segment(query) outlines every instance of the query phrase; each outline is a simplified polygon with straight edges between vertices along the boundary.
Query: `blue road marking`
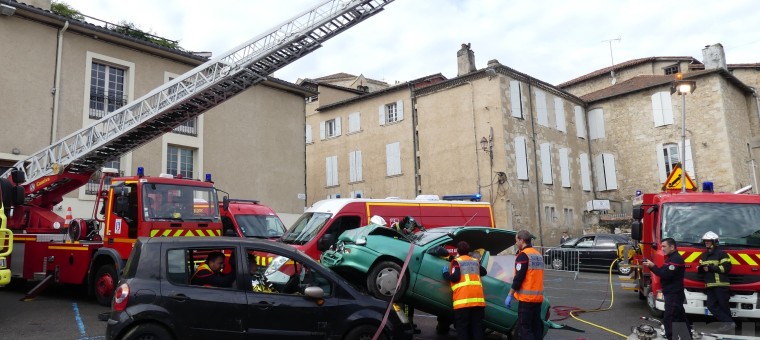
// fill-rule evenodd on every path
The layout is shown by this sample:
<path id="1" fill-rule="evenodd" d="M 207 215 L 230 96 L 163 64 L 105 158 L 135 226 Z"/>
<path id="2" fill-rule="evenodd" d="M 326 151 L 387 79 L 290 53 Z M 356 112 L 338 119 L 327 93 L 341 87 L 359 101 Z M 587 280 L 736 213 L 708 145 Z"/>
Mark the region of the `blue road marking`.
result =
<path id="1" fill-rule="evenodd" d="M 80 333 L 80 337 L 82 338 L 86 338 L 86 333 L 84 324 L 81 317 L 77 303 L 73 303 L 72 305 L 74 312 L 75 316 L 75 320 L 77 324 Z"/>

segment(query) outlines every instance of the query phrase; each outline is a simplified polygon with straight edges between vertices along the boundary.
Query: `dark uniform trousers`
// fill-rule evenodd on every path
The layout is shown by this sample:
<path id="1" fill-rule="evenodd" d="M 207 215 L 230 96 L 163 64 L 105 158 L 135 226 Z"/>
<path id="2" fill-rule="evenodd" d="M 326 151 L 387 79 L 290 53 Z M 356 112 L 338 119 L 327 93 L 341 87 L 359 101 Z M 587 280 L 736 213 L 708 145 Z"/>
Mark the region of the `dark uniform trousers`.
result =
<path id="1" fill-rule="evenodd" d="M 518 319 L 520 339 L 524 340 L 543 339 L 543 321 L 541 315 L 541 307 L 542 303 L 539 302 L 535 303 L 519 301 L 518 308 Z"/>
<path id="2" fill-rule="evenodd" d="M 692 339 L 690 330 L 692 326 L 686 315 L 683 305 L 685 301 L 683 292 L 664 295 L 665 307 L 663 322 L 667 339 L 672 340 L 676 339 L 687 340 Z"/>
<path id="3" fill-rule="evenodd" d="M 732 324 L 733 320 L 729 312 L 725 312 L 730 310 L 729 302 L 730 296 L 730 292 L 729 287 L 713 287 L 706 290 L 707 300 L 706 302 L 708 310 L 715 316 L 718 321 Z"/>

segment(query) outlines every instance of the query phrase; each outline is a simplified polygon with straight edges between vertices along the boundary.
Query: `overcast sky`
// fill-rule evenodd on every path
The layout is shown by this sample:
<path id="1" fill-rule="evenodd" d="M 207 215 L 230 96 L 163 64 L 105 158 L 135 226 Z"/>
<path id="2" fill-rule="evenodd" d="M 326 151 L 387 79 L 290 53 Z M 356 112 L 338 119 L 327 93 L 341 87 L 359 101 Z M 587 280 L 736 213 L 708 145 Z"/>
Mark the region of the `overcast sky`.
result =
<path id="1" fill-rule="evenodd" d="M 475 54 L 476 68 L 483 68 L 489 60 L 496 59 L 503 64 L 554 85 L 611 65 L 610 43 L 602 41 L 612 39 L 612 55 L 615 63 L 649 56 L 692 56 L 702 61 L 702 47 L 719 42 L 724 46 L 728 63 L 760 63 L 760 8 L 756 0 L 701 1 L 655 1 L 479 0 L 394 0 L 384 11 L 326 42 L 323 47 L 277 72 L 276 77 L 293 82 L 300 78 L 312 78 L 344 72 L 390 82 L 405 81 L 440 72 L 448 78 L 456 76 L 456 52 L 463 43 L 470 43 Z M 83 14 L 114 23 L 126 20 L 167 39 L 178 40 L 183 48 L 193 51 L 210 51 L 216 56 L 256 36 L 318 4 L 323 0 L 137 0 L 125 1 L 103 0 L 64 0 Z"/>

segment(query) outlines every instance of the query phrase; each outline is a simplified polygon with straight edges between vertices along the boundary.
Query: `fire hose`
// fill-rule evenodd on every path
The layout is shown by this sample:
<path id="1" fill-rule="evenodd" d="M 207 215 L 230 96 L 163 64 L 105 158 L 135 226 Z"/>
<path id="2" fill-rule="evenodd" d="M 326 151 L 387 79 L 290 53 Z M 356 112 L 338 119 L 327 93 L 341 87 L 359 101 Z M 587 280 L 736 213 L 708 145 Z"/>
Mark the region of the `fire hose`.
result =
<path id="1" fill-rule="evenodd" d="M 394 291 L 391 297 L 383 318 L 377 330 L 372 339 L 373 340 L 377 340 L 379 336 L 382 332 L 387 322 L 388 317 L 391 309 L 393 308 L 395 297 L 398 292 L 399 287 L 407 268 L 409 262 L 411 258 L 414 247 L 414 242 L 410 242 L 410 247 L 407 255 L 401 268 L 396 286 Z"/>

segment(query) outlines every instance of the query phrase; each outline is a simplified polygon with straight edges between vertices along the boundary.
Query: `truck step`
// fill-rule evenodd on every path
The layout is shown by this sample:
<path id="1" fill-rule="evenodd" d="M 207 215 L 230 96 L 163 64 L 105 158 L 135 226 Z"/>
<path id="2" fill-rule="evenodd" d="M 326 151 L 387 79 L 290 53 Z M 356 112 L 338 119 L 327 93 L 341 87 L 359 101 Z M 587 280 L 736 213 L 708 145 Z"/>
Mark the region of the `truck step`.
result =
<path id="1" fill-rule="evenodd" d="M 54 276 L 52 275 L 48 275 L 48 276 L 28 292 L 25 297 L 21 298 L 20 301 L 30 301 L 37 297 L 46 287 L 50 285 L 53 281 Z"/>

